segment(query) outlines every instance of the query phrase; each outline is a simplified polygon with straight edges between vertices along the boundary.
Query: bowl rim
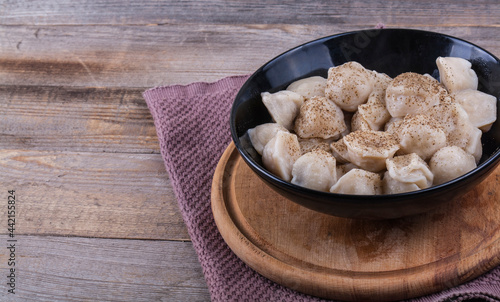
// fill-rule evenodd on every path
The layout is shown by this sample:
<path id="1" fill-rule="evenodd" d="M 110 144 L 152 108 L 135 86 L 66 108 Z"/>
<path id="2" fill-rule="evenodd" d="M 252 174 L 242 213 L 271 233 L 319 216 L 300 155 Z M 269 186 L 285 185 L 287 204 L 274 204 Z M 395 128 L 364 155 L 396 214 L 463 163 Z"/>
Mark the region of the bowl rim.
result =
<path id="1" fill-rule="evenodd" d="M 432 193 L 451 191 L 455 184 L 464 182 L 468 179 L 475 175 L 482 175 L 500 163 L 500 144 L 497 148 L 489 157 L 479 164 L 472 170 L 450 181 L 423 189 L 408 192 L 393 194 L 368 195 L 344 194 L 327 192 L 311 189 L 297 185 L 282 179 L 270 172 L 254 160 L 242 145 L 240 139 L 237 135 L 236 126 L 234 122 L 237 109 L 239 104 L 235 102 L 240 98 L 246 88 L 253 79 L 275 61 L 303 47 L 329 40 L 336 39 L 343 36 L 378 31 L 392 32 L 403 31 L 415 33 L 432 35 L 436 37 L 442 37 L 467 44 L 482 51 L 496 60 L 498 65 L 500 65 L 500 59 L 487 50 L 475 44 L 460 38 L 438 32 L 414 29 L 402 28 L 384 28 L 380 29 L 365 29 L 339 33 L 318 38 L 301 44 L 283 52 L 268 61 L 251 74 L 238 91 L 233 100 L 230 113 L 230 126 L 231 136 L 236 148 L 243 159 L 252 169 L 264 176 L 269 181 L 276 183 L 276 185 L 284 187 L 289 191 L 296 192 L 302 194 L 313 195 L 333 201 L 337 199 L 348 199 L 360 205 L 374 201 L 392 202 L 397 201 L 404 202 L 408 197 L 413 199 L 426 196 Z M 496 95 L 497 101 L 497 108 L 500 100 Z M 500 122 L 498 118 L 494 123 Z"/>

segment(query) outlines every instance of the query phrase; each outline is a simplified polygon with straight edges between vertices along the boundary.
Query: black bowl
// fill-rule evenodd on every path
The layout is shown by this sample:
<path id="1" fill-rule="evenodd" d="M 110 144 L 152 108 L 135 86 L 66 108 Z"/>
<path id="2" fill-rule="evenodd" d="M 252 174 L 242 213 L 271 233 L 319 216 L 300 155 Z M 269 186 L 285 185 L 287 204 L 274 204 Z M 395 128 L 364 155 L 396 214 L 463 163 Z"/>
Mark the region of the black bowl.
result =
<path id="1" fill-rule="evenodd" d="M 261 100 L 260 93 L 265 91 L 274 92 L 284 89 L 293 81 L 315 75 L 326 77 L 329 68 L 350 61 L 357 61 L 366 68 L 387 74 L 392 77 L 405 72 L 427 73 L 435 77 L 439 76 L 435 61 L 438 56 L 460 57 L 469 60 L 479 79 L 479 90 L 499 98 L 500 92 L 500 60 L 487 51 L 469 42 L 446 35 L 432 32 L 404 29 L 379 29 L 350 32 L 326 37 L 303 44 L 280 55 L 259 68 L 245 83 L 235 98 L 230 117 L 230 124 L 233 142 L 244 160 L 259 177 L 273 189 L 287 198 L 305 207 L 324 213 L 342 217 L 379 219 L 396 218 L 425 212 L 466 193 L 492 172 L 500 161 L 500 116 L 489 131 L 482 136 L 483 155 L 476 169 L 449 182 L 422 190 L 400 194 L 363 196 L 359 195 L 337 194 L 308 189 L 282 180 L 265 169 L 260 158 L 251 146 L 241 139 L 248 129 L 273 120 Z"/>

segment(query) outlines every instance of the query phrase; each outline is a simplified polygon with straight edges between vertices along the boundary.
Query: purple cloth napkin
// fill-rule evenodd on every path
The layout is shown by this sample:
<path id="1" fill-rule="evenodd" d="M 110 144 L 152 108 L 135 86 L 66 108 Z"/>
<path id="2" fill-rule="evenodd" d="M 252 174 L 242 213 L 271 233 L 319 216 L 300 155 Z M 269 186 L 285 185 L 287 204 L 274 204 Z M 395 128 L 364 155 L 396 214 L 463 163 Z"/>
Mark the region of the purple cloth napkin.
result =
<path id="1" fill-rule="evenodd" d="M 249 76 L 234 76 L 222 79 L 214 83 L 195 83 L 184 86 L 178 85 L 153 88 L 143 94 L 154 120 L 164 162 L 171 179 L 182 215 L 203 269 L 204 275 L 213 301 L 291 301 L 327 301 L 291 290 L 273 282 L 260 275 L 247 266 L 229 249 L 217 229 L 211 210 L 210 194 L 212 177 L 220 157 L 231 141 L 229 126 L 229 117 L 231 104 L 238 90 Z M 410 301 L 500 301 L 500 268 L 496 268 L 481 277 L 452 289 L 424 297 L 417 298 Z"/>

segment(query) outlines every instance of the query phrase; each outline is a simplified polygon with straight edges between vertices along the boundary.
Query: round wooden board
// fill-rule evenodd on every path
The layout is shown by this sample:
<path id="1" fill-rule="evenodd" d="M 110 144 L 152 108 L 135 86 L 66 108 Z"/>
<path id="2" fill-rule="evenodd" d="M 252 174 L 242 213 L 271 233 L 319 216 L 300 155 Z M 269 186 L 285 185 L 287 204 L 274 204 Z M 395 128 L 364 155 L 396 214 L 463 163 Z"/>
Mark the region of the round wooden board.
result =
<path id="1" fill-rule="evenodd" d="M 381 220 L 377 221 L 346 219 L 322 214 L 297 205 L 274 192 L 256 176 L 241 158 L 232 143 L 223 155 L 215 172 L 212 187 L 212 208 L 217 226 L 227 244 L 241 260 L 262 275 L 277 283 L 304 293 L 325 298 L 352 301 L 366 300 L 383 301 L 406 299 L 436 292 L 459 285 L 488 271 L 500 263 L 500 167 L 473 191 L 464 196 L 426 214 L 392 220 Z"/>

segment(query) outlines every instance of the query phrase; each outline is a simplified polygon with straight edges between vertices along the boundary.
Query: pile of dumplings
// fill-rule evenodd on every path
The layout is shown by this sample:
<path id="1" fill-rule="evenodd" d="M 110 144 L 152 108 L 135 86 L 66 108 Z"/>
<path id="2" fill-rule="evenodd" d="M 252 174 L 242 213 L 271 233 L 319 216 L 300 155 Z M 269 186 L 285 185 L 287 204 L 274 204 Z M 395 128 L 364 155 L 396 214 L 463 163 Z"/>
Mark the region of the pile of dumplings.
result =
<path id="1" fill-rule="evenodd" d="M 248 130 L 247 134 L 255 150 L 261 155 L 264 168 L 284 180 L 307 188 L 334 193 L 368 195 L 401 193 L 423 189 L 449 181 L 474 169 L 482 156 L 481 135 L 490 129 L 497 116 L 497 98 L 477 90 L 478 78 L 469 61 L 455 57 L 438 57 L 436 61 L 440 78 L 440 82 L 429 75 L 407 72 L 392 78 L 385 74 L 370 70 L 353 61 L 329 69 L 327 78 L 315 76 L 295 81 L 284 90 L 273 93 L 264 92 L 260 95 L 274 122 L 260 125 Z"/>

